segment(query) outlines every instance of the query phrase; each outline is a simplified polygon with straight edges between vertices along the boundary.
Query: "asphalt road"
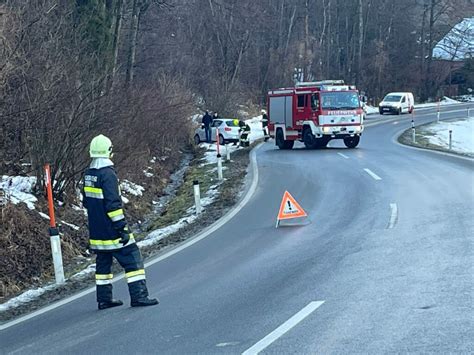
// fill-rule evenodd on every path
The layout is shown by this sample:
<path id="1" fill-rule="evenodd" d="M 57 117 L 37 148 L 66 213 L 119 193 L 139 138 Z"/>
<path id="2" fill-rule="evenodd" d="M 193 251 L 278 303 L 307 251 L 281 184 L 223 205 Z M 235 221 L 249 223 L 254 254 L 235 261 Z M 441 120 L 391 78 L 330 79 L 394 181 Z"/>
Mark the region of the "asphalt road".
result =
<path id="1" fill-rule="evenodd" d="M 357 149 L 345 149 L 341 142 L 331 142 L 329 149 L 308 151 L 299 143 L 292 151 L 279 151 L 270 141 L 258 149 L 259 184 L 249 203 L 223 227 L 197 243 L 147 268 L 150 295 L 160 297 L 160 306 L 140 309 L 128 307 L 128 296 L 124 279 L 115 283 L 115 296 L 127 301 L 125 306 L 97 312 L 93 293 L 3 330 L 0 334 L 0 353 L 39 354 L 144 353 L 173 354 L 214 353 L 308 353 L 388 353 L 397 352 L 474 353 L 473 300 L 474 163 L 469 160 L 400 146 L 393 140 L 397 133 L 410 126 L 411 115 L 375 117 L 367 119 L 368 126 Z M 275 219 L 284 190 L 289 191 L 309 214 L 301 225 L 275 228 Z M 465 106 L 451 106 L 444 109 L 442 118 L 465 116 Z M 416 124 L 436 119 L 433 109 L 416 112 Z"/>

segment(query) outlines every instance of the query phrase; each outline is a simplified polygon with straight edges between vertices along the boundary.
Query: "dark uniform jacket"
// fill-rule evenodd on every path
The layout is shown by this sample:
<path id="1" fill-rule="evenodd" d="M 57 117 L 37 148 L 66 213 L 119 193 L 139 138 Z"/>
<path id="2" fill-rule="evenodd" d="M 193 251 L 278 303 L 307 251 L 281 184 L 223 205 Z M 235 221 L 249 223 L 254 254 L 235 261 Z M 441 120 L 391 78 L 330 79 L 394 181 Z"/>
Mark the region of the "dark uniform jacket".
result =
<path id="1" fill-rule="evenodd" d="M 202 125 L 203 123 L 205 127 L 210 127 L 213 121 L 213 119 L 210 114 L 205 114 L 202 119 Z"/>
<path id="2" fill-rule="evenodd" d="M 113 251 L 124 247 L 120 241 L 119 231 L 125 228 L 127 224 L 122 207 L 122 202 L 119 189 L 117 177 L 113 166 L 108 166 L 98 169 L 89 168 L 85 171 L 83 195 L 84 193 L 83 205 L 87 208 L 88 214 L 90 241 L 90 249 L 100 251 Z M 127 245 L 135 243 L 132 233 L 130 236 L 130 240 Z"/>

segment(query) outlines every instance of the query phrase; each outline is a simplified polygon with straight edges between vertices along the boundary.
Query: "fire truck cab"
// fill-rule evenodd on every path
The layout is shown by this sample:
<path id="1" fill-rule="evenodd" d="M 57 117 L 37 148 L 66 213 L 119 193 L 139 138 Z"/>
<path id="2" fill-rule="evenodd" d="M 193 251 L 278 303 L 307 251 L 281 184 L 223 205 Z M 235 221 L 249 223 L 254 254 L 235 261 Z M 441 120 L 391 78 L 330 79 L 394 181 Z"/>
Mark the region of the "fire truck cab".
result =
<path id="1" fill-rule="evenodd" d="M 345 85 L 343 80 L 325 80 L 323 81 L 298 83 L 295 87 L 270 90 L 267 97 L 267 108 L 269 123 L 269 130 L 270 136 L 275 138 L 276 145 L 281 149 L 292 149 L 295 140 L 302 141 L 308 149 L 325 147 L 331 139 L 343 139 L 345 145 L 349 148 L 355 148 L 358 144 L 363 131 L 364 113 L 359 97 L 359 93 L 354 86 Z"/>

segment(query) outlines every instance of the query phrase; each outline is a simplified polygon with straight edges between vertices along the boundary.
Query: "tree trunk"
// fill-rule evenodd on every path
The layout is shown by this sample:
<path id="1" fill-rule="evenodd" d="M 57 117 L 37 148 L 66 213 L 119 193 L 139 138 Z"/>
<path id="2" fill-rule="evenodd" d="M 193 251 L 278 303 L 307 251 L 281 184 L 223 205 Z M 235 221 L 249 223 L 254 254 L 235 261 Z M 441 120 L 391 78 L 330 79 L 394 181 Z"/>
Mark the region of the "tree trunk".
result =
<path id="1" fill-rule="evenodd" d="M 363 11 L 363 7 L 362 0 L 359 0 L 358 8 L 359 22 L 359 27 L 358 25 L 359 31 L 358 43 L 357 62 L 357 71 L 356 75 L 355 84 L 358 86 L 360 82 L 360 79 L 362 67 L 362 52 L 364 36 L 364 30 Z"/>
<path id="2" fill-rule="evenodd" d="M 122 26 L 123 12 L 123 0 L 117 0 L 116 6 L 114 12 L 115 18 L 113 24 L 113 41 L 112 45 L 113 57 L 113 62 L 111 70 L 111 74 L 110 85 L 109 87 L 113 87 L 116 75 L 118 62 L 118 58 L 120 39 L 121 30 Z"/>
<path id="3" fill-rule="evenodd" d="M 138 33 L 140 12 L 140 8 L 138 5 L 138 0 L 133 0 L 133 3 L 131 19 L 129 34 L 129 45 L 127 65 L 125 85 L 128 87 L 132 83 L 134 74 L 134 68 L 136 61 L 136 52 Z"/>

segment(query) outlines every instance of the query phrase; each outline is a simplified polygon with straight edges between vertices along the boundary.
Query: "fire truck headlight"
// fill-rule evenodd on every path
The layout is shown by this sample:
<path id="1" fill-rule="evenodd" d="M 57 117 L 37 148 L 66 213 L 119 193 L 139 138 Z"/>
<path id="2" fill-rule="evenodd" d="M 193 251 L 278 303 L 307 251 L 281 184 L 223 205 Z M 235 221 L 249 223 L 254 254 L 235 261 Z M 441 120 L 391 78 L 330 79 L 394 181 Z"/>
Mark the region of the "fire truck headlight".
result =
<path id="1" fill-rule="evenodd" d="M 329 133 L 330 131 L 330 127 L 323 127 L 323 132 L 325 133 Z"/>

